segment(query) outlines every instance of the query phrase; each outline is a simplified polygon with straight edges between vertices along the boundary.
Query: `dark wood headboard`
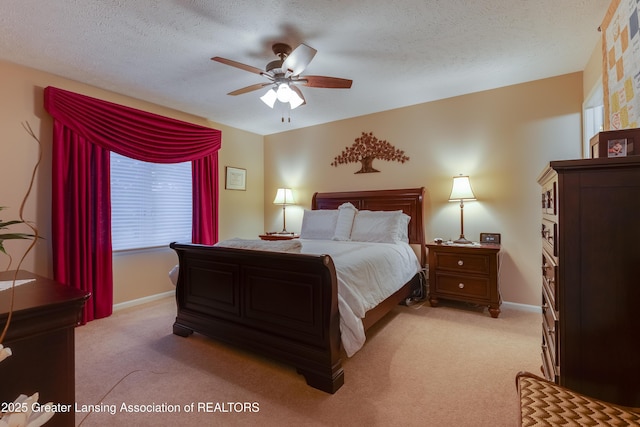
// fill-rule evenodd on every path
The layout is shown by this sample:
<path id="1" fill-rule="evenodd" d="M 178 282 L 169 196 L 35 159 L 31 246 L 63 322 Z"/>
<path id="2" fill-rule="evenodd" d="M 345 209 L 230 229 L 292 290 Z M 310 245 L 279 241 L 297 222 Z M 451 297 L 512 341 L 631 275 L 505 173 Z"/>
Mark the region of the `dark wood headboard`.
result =
<path id="1" fill-rule="evenodd" d="M 401 210 L 411 217 L 408 228 L 409 243 L 419 245 L 421 253 L 420 258 L 421 265 L 426 266 L 426 245 L 423 218 L 423 211 L 424 187 L 407 189 L 360 191 L 314 193 L 312 200 L 312 209 L 337 209 L 342 203 L 351 202 L 358 210 L 377 210 L 392 211 Z"/>

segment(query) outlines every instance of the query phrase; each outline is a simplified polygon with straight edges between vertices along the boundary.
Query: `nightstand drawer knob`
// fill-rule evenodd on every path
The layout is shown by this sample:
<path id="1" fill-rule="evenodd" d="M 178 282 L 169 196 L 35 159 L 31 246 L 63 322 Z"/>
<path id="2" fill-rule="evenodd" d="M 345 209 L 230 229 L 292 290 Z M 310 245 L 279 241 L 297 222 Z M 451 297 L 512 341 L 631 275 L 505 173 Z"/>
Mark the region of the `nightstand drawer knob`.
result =
<path id="1" fill-rule="evenodd" d="M 464 264 L 463 260 L 458 260 L 457 264 L 460 266 L 464 265 Z"/>
<path id="2" fill-rule="evenodd" d="M 461 289 L 463 289 L 465 287 L 464 283 L 459 283 L 458 287 Z"/>

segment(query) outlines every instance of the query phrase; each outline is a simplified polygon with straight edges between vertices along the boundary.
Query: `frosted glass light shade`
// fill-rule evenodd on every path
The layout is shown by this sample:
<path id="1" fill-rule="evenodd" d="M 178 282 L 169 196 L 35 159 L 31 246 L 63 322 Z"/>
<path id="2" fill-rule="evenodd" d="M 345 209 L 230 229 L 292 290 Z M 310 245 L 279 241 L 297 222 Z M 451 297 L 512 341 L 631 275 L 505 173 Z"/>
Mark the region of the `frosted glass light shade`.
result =
<path id="1" fill-rule="evenodd" d="M 286 205 L 295 203 L 292 193 L 291 189 L 287 188 L 278 188 L 276 196 L 273 202 L 275 204 Z"/>
<path id="2" fill-rule="evenodd" d="M 273 108 L 274 104 L 277 99 L 277 95 L 274 89 L 268 89 L 270 90 L 261 97 L 260 98 L 265 104 L 271 108 Z"/>
<path id="3" fill-rule="evenodd" d="M 451 194 L 449 200 L 450 201 L 473 200 L 477 200 L 472 190 L 468 176 L 463 176 L 461 175 L 453 178 L 453 182 Z"/>
<path id="4" fill-rule="evenodd" d="M 304 103 L 304 99 L 299 96 L 295 91 L 291 90 L 290 91 L 290 97 L 289 101 L 291 109 L 294 109 Z"/>
<path id="5" fill-rule="evenodd" d="M 285 103 L 289 102 L 290 97 L 292 92 L 288 85 L 284 83 L 283 83 L 279 85 L 277 92 L 277 99 L 281 102 Z"/>
<path id="6" fill-rule="evenodd" d="M 287 84 L 283 83 L 278 87 L 277 91 L 272 88 L 268 91 L 262 96 L 260 98 L 265 104 L 271 108 L 275 108 L 274 107 L 276 100 L 286 104 L 290 104 L 290 108 L 294 109 L 303 104 L 304 100 L 298 93 L 290 88 Z"/>

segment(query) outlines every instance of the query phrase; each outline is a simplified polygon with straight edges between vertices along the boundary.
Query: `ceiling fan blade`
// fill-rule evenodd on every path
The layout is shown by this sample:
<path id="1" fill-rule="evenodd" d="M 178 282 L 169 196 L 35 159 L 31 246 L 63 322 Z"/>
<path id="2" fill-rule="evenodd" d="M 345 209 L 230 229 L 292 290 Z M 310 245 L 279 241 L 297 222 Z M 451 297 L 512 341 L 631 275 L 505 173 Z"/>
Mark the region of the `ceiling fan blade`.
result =
<path id="1" fill-rule="evenodd" d="M 216 57 L 211 58 L 211 60 L 247 71 L 258 74 L 263 75 L 266 73 L 259 68 L 240 63 L 232 60 L 216 56 Z"/>
<path id="2" fill-rule="evenodd" d="M 305 86 L 309 87 L 322 88 L 333 88 L 346 89 L 351 88 L 352 84 L 352 80 L 345 79 L 333 77 L 321 76 L 310 76 L 306 75 L 300 77 L 299 81 Z"/>
<path id="3" fill-rule="evenodd" d="M 304 44 L 301 44 L 296 48 L 287 56 L 282 65 L 282 70 L 290 70 L 292 75 L 296 76 L 300 74 L 307 66 L 311 61 L 316 54 L 317 50 L 308 46 Z"/>
<path id="4" fill-rule="evenodd" d="M 272 85 L 272 84 L 273 83 L 270 82 L 266 83 L 262 83 L 251 85 L 231 92 L 227 94 L 229 95 L 233 95 L 233 96 L 242 94 L 257 90 L 267 86 Z"/>

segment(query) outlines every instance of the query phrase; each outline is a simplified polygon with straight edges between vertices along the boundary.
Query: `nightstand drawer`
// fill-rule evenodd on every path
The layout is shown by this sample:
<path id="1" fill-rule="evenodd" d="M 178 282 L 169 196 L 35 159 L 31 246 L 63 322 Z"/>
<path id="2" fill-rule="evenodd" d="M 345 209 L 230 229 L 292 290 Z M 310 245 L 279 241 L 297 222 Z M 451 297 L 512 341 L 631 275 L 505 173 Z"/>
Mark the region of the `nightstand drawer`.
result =
<path id="1" fill-rule="evenodd" d="M 448 295 L 451 296 L 460 296 L 481 298 L 485 299 L 489 297 L 489 278 L 483 278 L 460 275 L 451 275 L 439 273 L 436 273 L 436 277 L 435 290 L 444 297 Z"/>
<path id="2" fill-rule="evenodd" d="M 465 254 L 443 253 L 436 253 L 436 268 L 453 270 L 457 272 L 464 272 L 482 274 L 489 274 L 489 257 L 485 255 Z"/>

